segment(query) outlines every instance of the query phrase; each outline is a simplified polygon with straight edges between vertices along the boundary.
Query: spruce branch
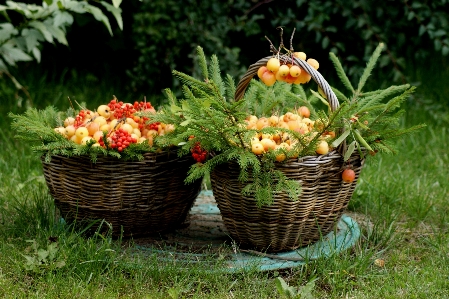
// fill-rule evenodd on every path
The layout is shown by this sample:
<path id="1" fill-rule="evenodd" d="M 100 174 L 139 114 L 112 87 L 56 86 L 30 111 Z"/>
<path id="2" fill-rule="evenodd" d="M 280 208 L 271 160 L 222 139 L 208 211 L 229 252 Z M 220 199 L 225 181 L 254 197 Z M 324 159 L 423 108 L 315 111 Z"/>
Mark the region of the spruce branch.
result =
<path id="1" fill-rule="evenodd" d="M 227 74 L 226 76 L 225 87 L 225 91 L 226 91 L 225 95 L 227 99 L 233 99 L 236 91 L 235 81 L 231 75 Z M 241 101 L 237 101 L 238 103 Z"/>
<path id="2" fill-rule="evenodd" d="M 203 78 L 205 79 L 205 82 L 208 82 L 209 78 L 206 56 L 205 57 L 204 51 L 202 47 L 198 46 L 197 48 L 197 52 L 198 60 Z"/>
<path id="3" fill-rule="evenodd" d="M 201 81 L 193 77 L 181 72 L 174 70 L 172 72 L 174 76 L 175 76 L 180 80 L 182 84 L 187 85 L 193 85 L 197 86 L 203 90 L 205 91 L 209 91 L 211 87 L 208 83 L 204 82 Z"/>
<path id="4" fill-rule="evenodd" d="M 332 62 L 336 70 L 338 76 L 345 87 L 353 94 L 355 93 L 355 91 L 349 79 L 344 71 L 343 67 L 340 62 L 336 55 L 332 52 L 330 52 L 330 59 Z"/>
<path id="5" fill-rule="evenodd" d="M 368 61 L 367 65 L 363 72 L 358 84 L 357 90 L 355 92 L 356 97 L 357 95 L 361 94 L 363 88 L 375 65 L 383 49 L 384 45 L 383 43 L 379 43 L 374 52 Z"/>
<path id="6" fill-rule="evenodd" d="M 215 87 L 218 88 L 219 93 L 222 97 L 225 96 L 225 86 L 220 74 L 220 68 L 218 59 L 216 55 L 212 55 L 211 60 L 210 68 L 211 70 L 211 78 L 213 82 Z"/>

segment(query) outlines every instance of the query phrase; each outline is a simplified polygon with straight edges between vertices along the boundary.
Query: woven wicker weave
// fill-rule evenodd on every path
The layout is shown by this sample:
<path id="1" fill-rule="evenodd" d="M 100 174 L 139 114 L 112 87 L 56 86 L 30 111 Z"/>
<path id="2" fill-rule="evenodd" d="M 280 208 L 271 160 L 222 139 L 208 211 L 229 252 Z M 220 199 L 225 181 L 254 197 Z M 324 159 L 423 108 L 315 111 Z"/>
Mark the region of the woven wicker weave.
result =
<path id="1" fill-rule="evenodd" d="M 75 220 L 80 222 L 103 219 L 112 225 L 112 235 L 116 237 L 121 235 L 125 237 L 149 235 L 173 230 L 183 223 L 201 188 L 201 181 L 188 185 L 184 185 L 184 180 L 190 167 L 194 162 L 191 157 L 178 158 L 176 151 L 168 151 L 159 153 L 146 153 L 144 161 L 123 161 L 110 157 L 99 157 L 96 163 L 92 163 L 89 157 L 73 157 L 53 156 L 49 164 L 42 159 L 45 180 L 56 205 L 67 222 L 71 223 Z M 94 225 L 93 230 L 98 226 Z"/>
<path id="2" fill-rule="evenodd" d="M 244 185 L 238 181 L 240 169 L 238 163 L 227 163 L 216 168 L 211 175 L 212 189 L 225 225 L 231 236 L 241 247 L 251 248 L 262 251 L 275 252 L 290 250 L 315 242 L 334 229 L 346 208 L 355 188 L 364 160 L 356 153 L 346 162 L 351 164 L 356 174 L 356 179 L 351 183 L 344 183 L 340 177 L 346 163 L 338 151 L 333 151 L 325 155 L 309 156 L 291 160 L 285 163 L 278 163 L 277 168 L 283 172 L 288 178 L 301 182 L 302 192 L 297 201 L 290 200 L 287 193 L 273 194 L 274 204 L 258 208 L 254 198 L 242 196 L 241 192 Z M 308 72 L 323 90 L 328 98 L 332 110 L 338 109 L 339 105 L 337 98 L 324 78 L 314 69 L 302 60 L 296 59 L 297 63 Z M 259 67 L 265 65 L 270 57 L 266 57 L 251 65 L 247 72 L 238 84 L 235 96 L 235 101 L 241 99 L 252 77 L 256 74 Z"/>

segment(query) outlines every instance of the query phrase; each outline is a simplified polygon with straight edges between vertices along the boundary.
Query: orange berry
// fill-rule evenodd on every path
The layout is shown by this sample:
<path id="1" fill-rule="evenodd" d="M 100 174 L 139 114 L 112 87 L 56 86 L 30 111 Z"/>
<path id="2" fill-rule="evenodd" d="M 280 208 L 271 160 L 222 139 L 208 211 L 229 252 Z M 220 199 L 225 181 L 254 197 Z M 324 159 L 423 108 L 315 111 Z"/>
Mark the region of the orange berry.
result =
<path id="1" fill-rule="evenodd" d="M 265 151 L 272 150 L 274 150 L 276 147 L 276 142 L 273 140 L 269 138 L 262 138 L 260 141 Z"/>
<path id="2" fill-rule="evenodd" d="M 290 72 L 285 78 L 285 82 L 289 83 L 290 84 L 294 83 L 295 82 L 297 78 L 294 77 L 290 75 Z"/>
<path id="3" fill-rule="evenodd" d="M 309 108 L 305 106 L 302 106 L 298 108 L 298 114 L 303 117 L 308 118 L 310 117 L 310 112 Z"/>
<path id="4" fill-rule="evenodd" d="M 273 73 L 269 71 L 268 71 L 264 73 L 261 80 L 265 85 L 270 86 L 274 85 L 276 81 L 276 75 Z"/>
<path id="5" fill-rule="evenodd" d="M 296 84 L 304 84 L 309 82 L 311 78 L 311 75 L 306 72 L 306 71 L 302 69 L 300 74 L 296 78 L 294 82 Z"/>
<path id="6" fill-rule="evenodd" d="M 269 122 L 268 118 L 264 117 L 262 117 L 257 120 L 256 125 L 257 130 L 262 130 L 260 129 L 268 127 L 270 126 L 270 122 Z"/>
<path id="7" fill-rule="evenodd" d="M 260 79 L 262 79 L 263 74 L 268 71 L 267 67 L 265 66 L 261 66 L 258 70 L 257 74 Z"/>
<path id="8" fill-rule="evenodd" d="M 349 183 L 353 182 L 355 178 L 355 174 L 354 170 L 348 168 L 344 170 L 342 174 L 342 179 L 345 183 Z"/>

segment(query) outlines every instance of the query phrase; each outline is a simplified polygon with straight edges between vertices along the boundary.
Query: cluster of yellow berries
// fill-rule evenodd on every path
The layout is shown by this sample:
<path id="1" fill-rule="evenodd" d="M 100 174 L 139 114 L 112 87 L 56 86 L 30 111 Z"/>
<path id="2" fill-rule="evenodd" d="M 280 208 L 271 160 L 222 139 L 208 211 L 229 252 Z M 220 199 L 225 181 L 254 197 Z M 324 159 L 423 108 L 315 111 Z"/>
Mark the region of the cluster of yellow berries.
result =
<path id="1" fill-rule="evenodd" d="M 268 86 L 272 86 L 276 81 L 280 81 L 285 82 L 292 84 L 303 84 L 309 82 L 312 76 L 303 69 L 298 65 L 287 63 L 281 63 L 281 60 L 275 57 L 268 59 L 266 66 L 261 66 L 258 70 L 257 74 L 261 81 Z M 319 64 L 317 60 L 310 58 L 306 60 L 306 54 L 303 52 L 294 52 L 293 55 L 295 57 L 305 61 L 315 69 L 317 70 L 319 68 Z"/>
<path id="2" fill-rule="evenodd" d="M 303 135 L 307 134 L 311 140 L 317 133 L 315 127 L 315 121 L 310 119 L 310 111 L 306 106 L 302 106 L 296 111 L 287 113 L 279 116 L 273 115 L 269 117 L 258 117 L 251 115 L 246 118 L 247 129 L 251 129 L 260 130 L 267 127 L 273 127 L 289 129 Z M 292 150 L 294 145 L 297 141 L 291 137 L 289 133 L 285 132 L 284 133 L 272 134 L 267 134 L 257 133 L 251 141 L 251 151 L 257 155 L 261 155 L 268 151 L 282 148 L 287 151 Z M 317 154 L 326 154 L 329 152 L 330 148 L 328 141 L 335 137 L 335 132 L 326 132 L 320 136 L 320 140 L 316 149 Z M 280 162 L 286 159 L 285 154 L 279 153 L 276 157 L 276 161 Z M 294 154 L 291 158 L 295 158 Z"/>

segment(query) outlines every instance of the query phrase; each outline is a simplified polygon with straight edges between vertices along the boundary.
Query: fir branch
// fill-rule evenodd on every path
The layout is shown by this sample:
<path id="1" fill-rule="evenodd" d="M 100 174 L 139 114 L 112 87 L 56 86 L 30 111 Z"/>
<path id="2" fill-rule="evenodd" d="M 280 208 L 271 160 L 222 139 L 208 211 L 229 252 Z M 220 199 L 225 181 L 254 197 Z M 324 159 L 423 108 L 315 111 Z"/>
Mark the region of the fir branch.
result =
<path id="1" fill-rule="evenodd" d="M 165 94 L 171 105 L 175 105 L 178 102 L 176 97 L 174 93 L 168 88 L 167 88 L 165 89 L 164 90 Z"/>
<path id="2" fill-rule="evenodd" d="M 355 93 L 355 91 L 349 79 L 344 71 L 343 67 L 340 62 L 336 55 L 332 52 L 330 52 L 329 55 L 332 62 L 336 70 L 338 76 L 345 87 L 353 94 Z"/>
<path id="3" fill-rule="evenodd" d="M 218 88 L 220 96 L 225 96 L 225 86 L 220 74 L 220 70 L 219 63 L 218 59 L 216 55 L 212 55 L 211 60 L 210 68 L 211 70 L 211 78 L 213 82 L 213 84 Z"/>
<path id="4" fill-rule="evenodd" d="M 202 47 L 198 46 L 197 49 L 198 63 L 199 63 L 202 75 L 206 82 L 208 82 L 209 76 L 208 72 L 206 56 L 205 57 L 204 51 Z"/>
<path id="5" fill-rule="evenodd" d="M 226 76 L 225 87 L 226 85 L 226 91 L 225 95 L 228 100 L 231 101 L 233 100 L 236 90 L 235 82 L 232 76 L 228 74 Z M 242 101 L 237 101 L 237 103 L 240 103 Z"/>
<path id="6" fill-rule="evenodd" d="M 383 131 L 380 137 L 382 141 L 383 140 L 391 140 L 399 137 L 404 136 L 410 135 L 423 128 L 426 127 L 426 124 L 418 124 L 420 125 L 415 125 L 411 127 L 403 129 L 396 129 Z"/>
<path id="7" fill-rule="evenodd" d="M 172 72 L 174 76 L 176 76 L 181 82 L 181 84 L 191 86 L 196 86 L 201 89 L 205 91 L 211 91 L 211 85 L 205 82 L 203 82 L 193 77 L 175 70 Z"/>
<path id="8" fill-rule="evenodd" d="M 361 92 L 369 76 L 370 76 L 373 69 L 379 57 L 384 46 L 384 44 L 383 43 L 379 43 L 374 52 L 368 61 L 367 65 L 363 72 L 358 84 L 357 90 L 355 91 L 355 95 L 359 95 Z"/>
<path id="9" fill-rule="evenodd" d="M 299 84 L 294 84 L 292 87 L 292 91 L 290 92 L 297 94 L 300 98 L 304 99 L 308 99 L 307 98 L 304 88 Z"/>
<path id="10" fill-rule="evenodd" d="M 395 97 L 385 104 L 384 110 L 376 116 L 376 117 L 372 122 L 372 124 L 375 124 L 382 119 L 383 116 L 389 112 L 399 107 L 400 107 L 401 103 L 411 94 L 415 91 L 416 87 L 410 87 L 410 88 L 400 95 Z"/>
<path id="11" fill-rule="evenodd" d="M 365 97 L 358 100 L 359 110 L 357 113 L 360 114 L 366 111 L 369 111 L 372 106 L 376 105 L 385 99 L 395 94 L 402 93 L 404 93 L 407 89 L 411 88 L 409 84 L 403 84 L 405 85 L 395 86 L 391 86 L 386 89 L 382 90 L 379 90 L 378 92 Z"/>

